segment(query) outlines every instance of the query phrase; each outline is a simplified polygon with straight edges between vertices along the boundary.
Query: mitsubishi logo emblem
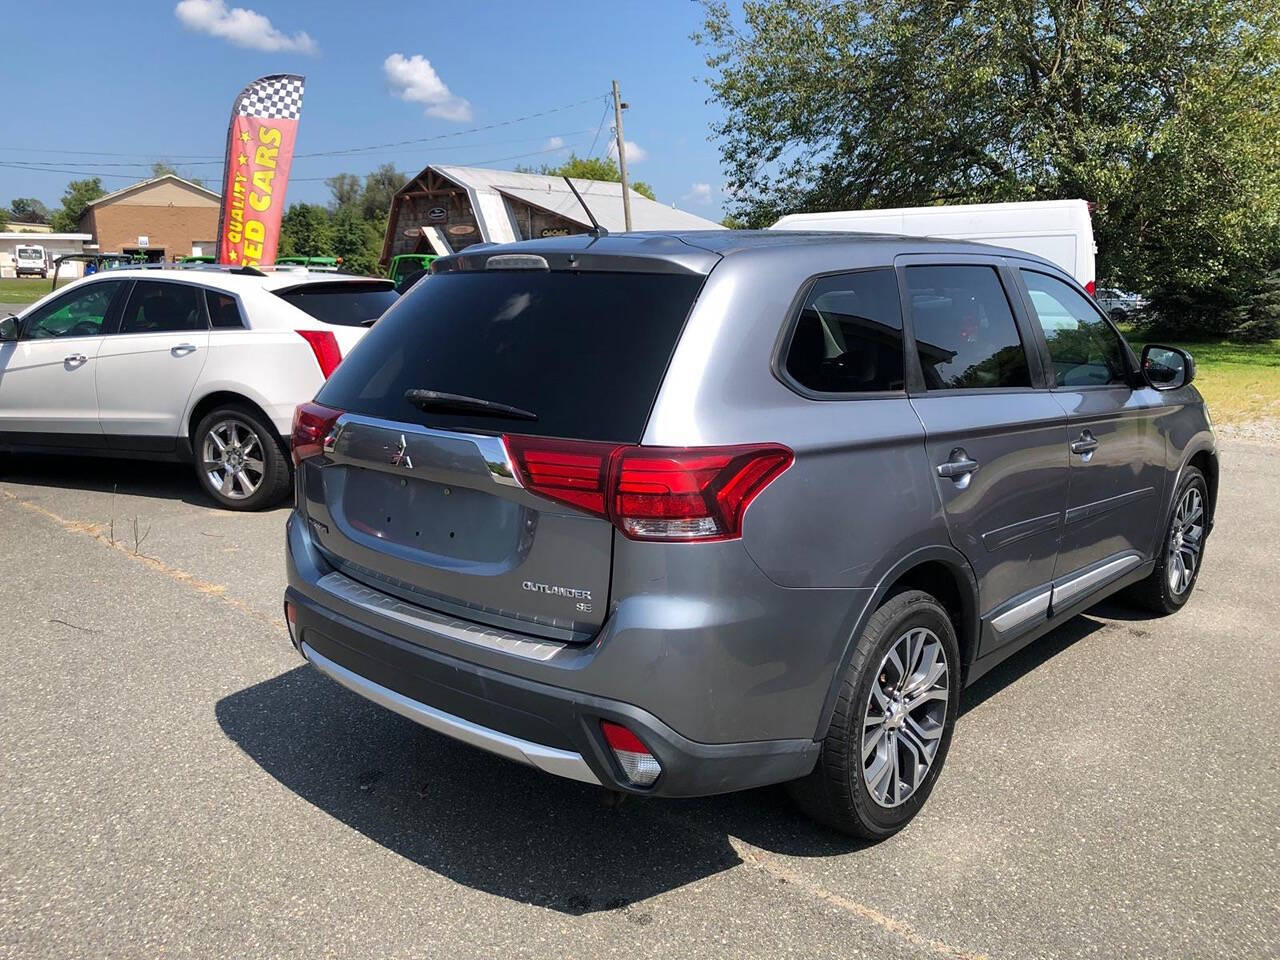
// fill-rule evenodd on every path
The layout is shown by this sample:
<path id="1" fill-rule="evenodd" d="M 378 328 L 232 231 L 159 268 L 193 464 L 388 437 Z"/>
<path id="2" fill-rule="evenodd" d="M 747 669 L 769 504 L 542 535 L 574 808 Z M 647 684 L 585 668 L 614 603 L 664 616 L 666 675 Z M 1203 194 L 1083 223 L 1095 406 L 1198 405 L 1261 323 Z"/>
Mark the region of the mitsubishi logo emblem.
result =
<path id="1" fill-rule="evenodd" d="M 407 442 L 405 437 L 402 433 L 399 438 L 398 447 L 394 450 L 390 461 L 393 466 L 403 466 L 407 469 L 413 469 L 411 457 L 407 453 Z M 392 449 L 388 444 L 387 449 Z"/>

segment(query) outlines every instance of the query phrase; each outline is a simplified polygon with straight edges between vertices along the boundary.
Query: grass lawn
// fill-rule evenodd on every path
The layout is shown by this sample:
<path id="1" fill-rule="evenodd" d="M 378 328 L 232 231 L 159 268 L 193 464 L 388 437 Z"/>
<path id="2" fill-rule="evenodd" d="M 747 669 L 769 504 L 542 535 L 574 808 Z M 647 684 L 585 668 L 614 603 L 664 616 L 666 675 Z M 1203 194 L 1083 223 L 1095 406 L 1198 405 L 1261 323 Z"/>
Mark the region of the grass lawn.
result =
<path id="1" fill-rule="evenodd" d="M 41 279 L 37 277 L 26 277 L 18 279 L 0 279 L 0 303 L 9 304 L 29 304 L 41 298 L 51 291 L 51 279 Z M 59 282 L 59 287 L 69 283 L 70 279 Z"/>
<path id="2" fill-rule="evenodd" d="M 1196 362 L 1197 372 L 1195 384 L 1205 398 L 1215 423 L 1237 423 L 1266 418 L 1280 419 L 1280 339 L 1258 344 L 1234 344 L 1220 341 L 1173 343 L 1191 353 Z M 1140 351 L 1140 340 L 1135 339 L 1130 342 Z"/>

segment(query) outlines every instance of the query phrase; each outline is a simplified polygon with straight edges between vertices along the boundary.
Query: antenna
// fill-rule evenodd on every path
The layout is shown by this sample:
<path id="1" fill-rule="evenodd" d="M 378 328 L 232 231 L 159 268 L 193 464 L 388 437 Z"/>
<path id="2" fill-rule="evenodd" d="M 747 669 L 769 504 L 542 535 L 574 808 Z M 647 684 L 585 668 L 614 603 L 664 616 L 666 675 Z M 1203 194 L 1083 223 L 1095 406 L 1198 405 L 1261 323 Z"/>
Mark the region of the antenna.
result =
<path id="1" fill-rule="evenodd" d="M 593 213 L 583 199 L 581 195 L 568 176 L 564 176 L 564 180 L 584 210 L 592 225 L 592 229 L 589 234 L 598 239 L 608 235 L 608 231 L 598 223 Z"/>

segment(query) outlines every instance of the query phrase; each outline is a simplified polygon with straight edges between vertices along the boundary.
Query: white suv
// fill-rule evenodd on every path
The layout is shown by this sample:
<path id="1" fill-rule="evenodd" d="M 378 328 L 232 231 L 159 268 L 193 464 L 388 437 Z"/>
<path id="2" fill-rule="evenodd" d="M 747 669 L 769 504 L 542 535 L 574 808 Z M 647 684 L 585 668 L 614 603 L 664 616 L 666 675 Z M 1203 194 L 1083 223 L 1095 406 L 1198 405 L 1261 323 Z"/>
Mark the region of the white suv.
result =
<path id="1" fill-rule="evenodd" d="M 204 268 L 116 269 L 85 278 L 40 300 L 18 316 L 0 320 L 0 452 L 49 452 L 192 461 L 204 489 L 224 507 L 249 511 L 274 504 L 290 491 L 291 467 L 286 445 L 295 406 L 309 399 L 372 323 L 397 297 L 390 281 L 294 269 Z"/>

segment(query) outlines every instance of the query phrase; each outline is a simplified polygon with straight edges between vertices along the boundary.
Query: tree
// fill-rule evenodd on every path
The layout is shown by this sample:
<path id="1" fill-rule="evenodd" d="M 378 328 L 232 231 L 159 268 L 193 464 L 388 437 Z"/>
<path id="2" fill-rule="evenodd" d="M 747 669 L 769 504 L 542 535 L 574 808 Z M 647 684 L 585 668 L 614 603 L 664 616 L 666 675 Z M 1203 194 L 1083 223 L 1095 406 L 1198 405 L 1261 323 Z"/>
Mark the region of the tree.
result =
<path id="1" fill-rule="evenodd" d="M 332 177 L 327 178 L 325 182 L 331 193 L 332 197 L 331 209 L 336 212 L 348 207 L 355 207 L 360 204 L 362 196 L 362 187 L 359 177 L 354 174 L 346 173 L 340 173 Z"/>
<path id="2" fill-rule="evenodd" d="M 157 178 L 168 175 L 178 176 L 178 172 L 176 168 L 163 161 L 157 161 L 152 164 L 151 171 L 151 178 Z"/>
<path id="3" fill-rule="evenodd" d="M 89 203 L 105 195 L 100 178 L 93 177 L 86 179 L 69 181 L 61 201 L 61 208 L 52 214 L 50 222 L 56 232 L 78 232 L 79 223 Z"/>
<path id="4" fill-rule="evenodd" d="M 332 219 L 332 248 L 336 256 L 342 257 L 344 269 L 354 273 L 377 274 L 381 248 L 382 234 L 371 221 L 363 220 L 353 205 L 348 204 L 340 208 Z"/>
<path id="5" fill-rule="evenodd" d="M 36 198 L 15 198 L 10 202 L 11 220 L 21 223 L 33 223 L 44 224 L 49 222 L 50 213 L 46 206 Z"/>
<path id="6" fill-rule="evenodd" d="M 721 221 L 721 225 L 728 229 L 734 230 L 747 228 L 747 223 L 732 215 L 725 215 Z"/>
<path id="7" fill-rule="evenodd" d="M 611 157 L 579 157 L 576 153 L 572 153 L 564 163 L 556 166 L 544 165 L 536 171 L 544 175 L 559 176 L 568 176 L 573 178 L 617 182 L 621 181 L 621 172 L 616 160 Z M 651 186 L 643 181 L 629 180 L 628 187 L 651 200 L 656 200 L 656 196 Z M 523 170 L 517 166 L 519 172 L 535 172 L 530 170 Z"/>
<path id="8" fill-rule="evenodd" d="M 1244 342 L 1263 342 L 1280 337 L 1280 269 L 1271 272 L 1248 297 L 1247 301 L 1232 312 L 1229 334 L 1233 340 Z"/>
<path id="9" fill-rule="evenodd" d="M 395 169 L 394 164 L 385 163 L 366 176 L 363 192 L 361 198 L 361 213 L 364 219 L 376 222 L 384 222 L 388 216 L 394 194 L 409 180 L 407 175 Z"/>
<path id="10" fill-rule="evenodd" d="M 1280 154 L 1280 0 L 1083 0 L 1079 2 L 978 0 L 959 5 L 938 0 L 747 0 L 740 23 L 722 0 L 704 0 L 705 23 L 696 40 L 706 47 L 712 97 L 725 114 L 713 127 L 735 203 L 731 213 L 753 226 L 766 226 L 783 213 L 923 204 L 1082 197 L 1094 203 L 1100 277 L 1149 293 L 1153 314 L 1169 329 L 1222 328 L 1246 289 L 1280 260 Z"/>
<path id="11" fill-rule="evenodd" d="M 282 217 L 280 241 L 278 255 L 283 256 L 334 256 L 333 232 L 328 211 L 323 206 L 316 204 L 297 203 L 290 206 Z"/>

